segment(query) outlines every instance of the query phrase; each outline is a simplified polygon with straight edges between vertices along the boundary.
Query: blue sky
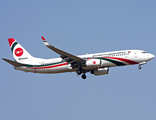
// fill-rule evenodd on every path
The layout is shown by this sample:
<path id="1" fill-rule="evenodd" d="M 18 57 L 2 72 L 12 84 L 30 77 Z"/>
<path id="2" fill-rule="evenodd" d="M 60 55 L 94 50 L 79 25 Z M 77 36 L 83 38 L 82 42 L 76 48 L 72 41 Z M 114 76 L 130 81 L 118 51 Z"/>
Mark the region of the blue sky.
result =
<path id="1" fill-rule="evenodd" d="M 131 0 L 127 1 L 123 0 L 112 0 L 108 1 L 102 0 L 77 0 L 73 1 L 67 0 L 66 1 L 60 0 L 55 1 L 49 0 L 40 0 L 36 1 L 28 0 L 2 0 L 0 6 L 0 36 L 1 42 L 0 46 L 1 50 L 0 52 L 1 58 L 7 58 L 13 60 L 13 57 L 7 39 L 13 37 L 29 52 L 35 57 L 46 58 L 55 58 L 60 56 L 46 47 L 45 47 L 41 39 L 42 34 L 49 42 L 49 43 L 59 48 L 75 55 L 79 55 L 89 53 L 105 52 L 110 51 L 130 49 L 138 49 L 145 50 L 155 55 L 156 55 L 156 13 L 156 0 Z M 0 119 L 5 120 L 35 120 L 33 119 L 41 120 L 45 119 L 50 120 L 60 120 L 64 119 L 73 120 L 84 120 L 88 119 L 93 120 L 97 119 L 101 120 L 105 119 L 110 120 L 114 119 L 119 120 L 139 120 L 156 119 L 156 80 L 155 68 L 156 70 L 155 58 L 143 66 L 142 70 L 138 70 L 138 65 L 121 67 L 110 68 L 110 72 L 108 75 L 98 76 L 87 74 L 87 79 L 83 80 L 74 73 L 50 74 L 50 75 L 27 73 L 21 71 L 17 71 L 9 64 L 1 60 L 0 65 Z"/>

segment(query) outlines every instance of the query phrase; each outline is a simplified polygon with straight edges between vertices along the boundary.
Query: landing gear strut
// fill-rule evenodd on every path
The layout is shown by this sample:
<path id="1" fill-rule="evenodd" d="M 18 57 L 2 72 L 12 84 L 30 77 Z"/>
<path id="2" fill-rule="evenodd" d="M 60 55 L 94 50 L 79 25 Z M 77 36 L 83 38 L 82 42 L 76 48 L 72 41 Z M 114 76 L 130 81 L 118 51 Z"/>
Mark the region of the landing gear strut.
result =
<path id="1" fill-rule="evenodd" d="M 77 71 L 77 75 L 81 75 L 82 73 L 82 67 L 81 66 L 77 67 L 79 68 Z"/>

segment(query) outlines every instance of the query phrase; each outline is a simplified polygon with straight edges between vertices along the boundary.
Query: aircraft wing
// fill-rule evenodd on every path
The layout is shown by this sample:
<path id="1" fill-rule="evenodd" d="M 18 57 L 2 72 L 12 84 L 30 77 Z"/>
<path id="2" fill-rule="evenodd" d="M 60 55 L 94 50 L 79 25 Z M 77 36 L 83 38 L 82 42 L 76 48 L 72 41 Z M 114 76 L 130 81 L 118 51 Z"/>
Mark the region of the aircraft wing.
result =
<path id="1" fill-rule="evenodd" d="M 85 63 L 86 60 L 85 60 L 81 58 L 66 52 L 55 47 L 49 44 L 46 39 L 42 36 L 41 36 L 43 41 L 46 46 L 47 47 L 54 51 L 55 52 L 61 55 L 59 56 L 65 61 L 69 63 L 76 63 L 74 62 L 79 63 Z"/>
<path id="2" fill-rule="evenodd" d="M 23 64 L 18 63 L 14 61 L 3 58 L 2 57 L 3 60 L 14 66 L 23 66 Z"/>

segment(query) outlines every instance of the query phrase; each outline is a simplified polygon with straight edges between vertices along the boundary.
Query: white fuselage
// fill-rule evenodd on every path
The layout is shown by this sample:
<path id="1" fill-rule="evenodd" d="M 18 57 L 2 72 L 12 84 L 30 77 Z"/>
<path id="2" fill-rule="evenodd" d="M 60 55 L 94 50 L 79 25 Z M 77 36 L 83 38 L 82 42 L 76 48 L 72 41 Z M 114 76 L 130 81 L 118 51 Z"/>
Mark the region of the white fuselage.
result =
<path id="1" fill-rule="evenodd" d="M 153 56 L 155 55 L 146 52 L 142 50 L 125 50 L 121 51 L 117 51 L 100 53 L 93 54 L 79 55 L 78 57 L 85 59 L 86 61 L 94 59 L 93 60 L 93 65 L 89 66 L 90 65 L 81 67 L 85 70 L 89 69 L 93 69 L 97 68 L 96 64 L 94 67 L 94 62 L 96 63 L 97 61 L 95 60 L 100 60 L 100 66 L 97 67 L 100 68 L 110 67 L 121 66 L 138 64 L 145 64 L 145 63 L 155 57 Z M 62 58 L 49 59 L 33 58 L 32 60 L 30 59 L 26 61 L 25 59 L 21 59 L 19 62 L 24 64 L 24 66 L 16 67 L 15 68 L 15 69 L 20 70 L 27 72 L 40 73 L 49 73 L 47 74 L 54 73 L 73 72 L 78 70 L 78 68 L 75 68 L 71 67 L 71 64 L 73 63 L 69 63 L 65 62 Z M 26 62 L 27 64 L 24 63 Z"/>

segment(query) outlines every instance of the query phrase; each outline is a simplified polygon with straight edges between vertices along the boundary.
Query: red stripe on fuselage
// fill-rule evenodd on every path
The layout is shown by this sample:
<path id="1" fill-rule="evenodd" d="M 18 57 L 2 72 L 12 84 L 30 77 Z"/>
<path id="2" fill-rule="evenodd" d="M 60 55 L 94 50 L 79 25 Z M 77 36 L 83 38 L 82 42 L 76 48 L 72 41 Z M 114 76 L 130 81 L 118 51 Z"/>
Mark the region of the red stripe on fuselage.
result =
<path id="1" fill-rule="evenodd" d="M 104 57 L 107 58 L 114 59 L 126 62 L 130 64 L 139 64 L 137 62 L 130 60 L 122 58 L 110 57 Z"/>
<path id="2" fill-rule="evenodd" d="M 67 65 L 67 63 L 64 63 L 60 64 L 54 65 L 42 67 L 29 67 L 27 68 L 34 69 L 45 69 L 50 68 L 59 67 L 65 65 Z"/>

